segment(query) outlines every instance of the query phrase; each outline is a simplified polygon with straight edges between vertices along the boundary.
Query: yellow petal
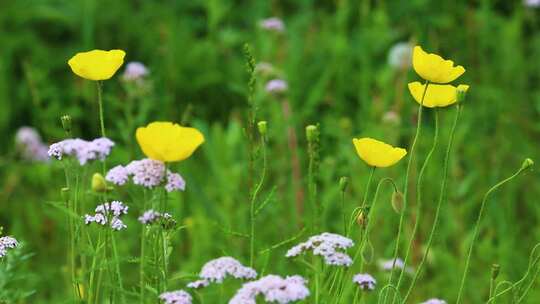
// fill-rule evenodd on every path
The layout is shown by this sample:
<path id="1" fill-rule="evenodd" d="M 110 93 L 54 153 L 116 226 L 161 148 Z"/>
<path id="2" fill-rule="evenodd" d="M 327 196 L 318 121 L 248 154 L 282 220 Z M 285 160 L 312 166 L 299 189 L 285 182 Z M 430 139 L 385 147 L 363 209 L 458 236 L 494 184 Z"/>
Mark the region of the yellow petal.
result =
<path id="1" fill-rule="evenodd" d="M 465 70 L 461 65 L 455 66 L 453 60 L 444 60 L 440 55 L 426 53 L 420 46 L 416 46 L 413 51 L 413 67 L 417 74 L 424 79 L 434 83 L 448 83 L 453 81 L 463 74 Z"/>
<path id="2" fill-rule="evenodd" d="M 96 81 L 101 80 L 105 80 L 111 78 L 123 63 L 125 55 L 124 50 L 112 50 L 108 51 L 100 50 L 93 50 L 91 51 L 78 53 L 69 60 L 68 63 L 74 73 L 83 78 Z"/>
<path id="3" fill-rule="evenodd" d="M 169 122 L 153 122 L 144 127 L 139 127 L 136 131 L 136 138 L 144 154 L 149 158 L 166 162 L 180 161 L 189 158 L 193 153 L 204 141 L 204 136 L 200 131 L 194 128 L 185 127 Z"/>
<path id="4" fill-rule="evenodd" d="M 459 89 L 467 91 L 469 87 L 468 85 L 459 85 L 457 88 L 452 85 L 447 85 L 429 84 L 422 103 L 422 97 L 424 94 L 425 85 L 418 82 L 413 82 L 408 84 L 408 87 L 411 94 L 416 101 L 426 107 L 432 108 L 437 107 L 445 107 L 455 103 L 457 100 L 457 90 Z"/>
<path id="5" fill-rule="evenodd" d="M 380 141 L 370 138 L 359 138 L 361 139 L 354 138 L 353 141 L 356 151 L 359 157 L 363 160 L 369 165 L 375 167 L 387 167 L 391 166 L 395 164 L 404 157 L 408 153 L 405 149 L 394 147 L 390 145 Z"/>

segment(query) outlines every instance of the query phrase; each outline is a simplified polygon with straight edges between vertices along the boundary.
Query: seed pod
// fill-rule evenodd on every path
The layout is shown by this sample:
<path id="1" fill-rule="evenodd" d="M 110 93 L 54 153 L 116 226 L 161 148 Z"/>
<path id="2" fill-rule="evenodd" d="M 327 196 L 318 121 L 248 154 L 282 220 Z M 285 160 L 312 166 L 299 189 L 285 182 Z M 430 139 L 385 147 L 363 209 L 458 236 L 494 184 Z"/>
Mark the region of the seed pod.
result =
<path id="1" fill-rule="evenodd" d="M 319 131 L 317 126 L 313 125 L 308 125 L 306 128 L 306 135 L 308 142 L 317 142 L 319 138 Z"/>

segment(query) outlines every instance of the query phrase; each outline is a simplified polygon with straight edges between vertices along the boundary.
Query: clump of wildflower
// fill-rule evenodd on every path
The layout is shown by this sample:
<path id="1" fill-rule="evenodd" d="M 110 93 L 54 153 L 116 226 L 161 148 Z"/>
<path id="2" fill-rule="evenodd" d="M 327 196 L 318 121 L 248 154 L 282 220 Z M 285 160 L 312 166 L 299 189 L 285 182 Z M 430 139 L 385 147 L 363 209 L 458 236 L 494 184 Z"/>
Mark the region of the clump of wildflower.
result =
<path id="1" fill-rule="evenodd" d="M 159 224 L 163 225 L 163 227 L 167 229 L 175 226 L 176 222 L 169 213 L 163 213 L 156 211 L 152 209 L 145 211 L 138 219 L 142 224 L 147 225 Z"/>
<path id="2" fill-rule="evenodd" d="M 66 156 L 75 156 L 81 165 L 85 165 L 89 161 L 98 159 L 99 160 L 104 160 L 109 155 L 114 144 L 114 142 L 104 136 L 90 141 L 83 140 L 78 138 L 72 139 L 68 139 L 52 144 L 49 148 L 48 155 L 59 160 Z"/>
<path id="3" fill-rule="evenodd" d="M 143 80 L 149 73 L 148 69 L 145 65 L 140 62 L 129 62 L 126 66 L 126 67 L 122 76 L 122 79 L 129 82 L 134 82 Z"/>
<path id="4" fill-rule="evenodd" d="M 379 266 L 382 270 L 386 271 L 390 271 L 394 268 L 399 269 L 404 269 L 404 270 L 408 273 L 412 273 L 413 271 L 414 270 L 410 267 L 406 267 L 405 270 L 404 268 L 405 266 L 404 261 L 399 258 L 387 260 L 380 260 L 379 262 Z"/>
<path id="5" fill-rule="evenodd" d="M 398 69 L 405 69 L 410 67 L 412 60 L 413 46 L 408 42 L 400 42 L 393 45 L 388 54 L 388 62 L 391 67 Z"/>
<path id="6" fill-rule="evenodd" d="M 318 255 L 323 257 L 326 264 L 331 265 L 349 267 L 352 263 L 352 259 L 345 253 L 338 250 L 345 250 L 350 247 L 354 246 L 354 242 L 350 239 L 340 235 L 326 232 L 319 235 L 312 236 L 308 240 L 293 247 L 286 252 L 286 257 L 295 257 L 308 251 L 312 251 L 313 255 Z"/>
<path id="7" fill-rule="evenodd" d="M 443 300 L 435 298 L 433 298 L 421 303 L 422 304 L 447 304 L 447 302 Z"/>
<path id="8" fill-rule="evenodd" d="M 237 279 L 253 279 L 257 276 L 257 272 L 253 269 L 245 266 L 235 259 L 231 257 L 221 257 L 207 262 L 203 267 L 199 275 L 200 280 L 192 282 L 187 285 L 190 288 L 196 288 L 205 287 L 212 283 L 222 283 L 226 277 L 231 276 Z"/>
<path id="9" fill-rule="evenodd" d="M 282 304 L 290 303 L 296 301 L 302 300 L 308 297 L 310 293 L 306 286 L 307 282 L 303 277 L 297 275 L 284 278 L 276 275 L 268 275 L 258 280 L 246 283 L 239 289 L 235 295 L 229 302 L 229 304 L 256 304 L 256 297 L 261 294 L 266 302 L 276 302 Z"/>
<path id="10" fill-rule="evenodd" d="M 360 289 L 370 291 L 375 289 L 376 281 L 370 274 L 364 273 L 366 274 L 357 274 L 353 276 L 353 282 L 358 284 Z"/>
<path id="11" fill-rule="evenodd" d="M 273 79 L 269 81 L 265 84 L 265 89 L 268 93 L 277 94 L 286 92 L 288 89 L 288 84 L 285 80 L 279 79 Z"/>
<path id="12" fill-rule="evenodd" d="M 18 242 L 15 238 L 8 236 L 3 236 L 5 237 L 0 237 L 0 258 L 2 258 L 7 255 L 8 250 L 14 249 L 14 248 L 18 247 L 19 243 Z"/>
<path id="13" fill-rule="evenodd" d="M 182 290 L 176 290 L 178 291 L 166 292 L 160 294 L 159 299 L 165 304 L 191 304 L 192 302 L 192 298 L 190 294 Z"/>
<path id="14" fill-rule="evenodd" d="M 261 20 L 259 24 L 261 28 L 270 31 L 278 32 L 282 32 L 285 30 L 285 26 L 283 21 L 279 18 L 275 17 L 270 17 L 272 18 L 268 18 Z"/>
<path id="15" fill-rule="evenodd" d="M 165 176 L 165 166 L 163 162 L 156 160 L 146 158 L 146 159 L 132 161 L 128 165 L 124 166 L 119 165 L 109 170 L 106 176 L 106 180 L 116 185 L 120 186 L 126 184 L 130 178 L 135 185 L 139 185 L 148 188 L 154 188 L 166 182 L 165 188 L 168 192 L 185 190 L 185 182 L 181 175 L 167 170 L 167 174 Z"/>
<path id="16" fill-rule="evenodd" d="M 32 161 L 45 162 L 49 161 L 48 148 L 42 141 L 41 137 L 37 131 L 33 128 L 29 127 L 20 127 L 16 133 L 15 138 L 15 142 L 17 146 L 20 150 L 24 159 Z"/>
<path id="17" fill-rule="evenodd" d="M 119 201 L 114 201 L 98 205 L 95 209 L 95 214 L 93 215 L 86 214 L 84 217 L 85 224 L 95 223 L 103 226 L 108 225 L 114 230 L 118 231 L 127 228 L 127 227 L 120 218 L 120 217 L 128 213 L 128 206 Z"/>

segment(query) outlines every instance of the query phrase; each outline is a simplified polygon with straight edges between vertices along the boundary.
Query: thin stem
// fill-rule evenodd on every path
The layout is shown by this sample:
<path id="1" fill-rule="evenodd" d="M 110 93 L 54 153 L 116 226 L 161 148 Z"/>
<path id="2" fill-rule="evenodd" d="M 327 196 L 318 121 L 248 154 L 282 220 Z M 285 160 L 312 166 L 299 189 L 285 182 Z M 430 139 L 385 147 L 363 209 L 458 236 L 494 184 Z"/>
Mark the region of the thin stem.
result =
<path id="1" fill-rule="evenodd" d="M 394 249 L 393 259 L 394 265 L 397 258 L 399 252 L 399 248 L 406 210 L 407 210 L 408 196 L 409 181 L 409 177 L 411 172 L 412 164 L 416 150 L 417 141 L 421 134 L 422 119 L 423 105 L 425 96 L 430 82 L 426 80 L 420 104 L 418 108 L 418 112 L 416 132 L 411 146 L 409 159 L 408 162 L 406 172 L 403 195 L 404 196 L 403 209 L 400 217 L 397 236 Z M 391 273 L 387 285 L 391 285 L 391 284 L 396 267 L 392 267 Z M 384 298 L 384 303 L 386 301 L 388 293 L 387 291 Z"/>
<path id="2" fill-rule="evenodd" d="M 450 136 L 447 148 L 445 154 L 443 169 L 443 175 L 437 208 L 435 214 L 434 220 L 430 234 L 428 239 L 427 246 L 412 281 L 410 286 L 405 296 L 404 295 L 403 303 L 405 303 L 410 295 L 412 291 L 426 261 L 432 244 L 436 229 L 438 225 L 441 207 L 446 193 L 450 155 L 453 146 L 455 134 L 456 127 L 458 123 L 461 113 L 462 107 L 459 103 L 456 109 L 456 113 L 450 133 Z"/>
<path id="3" fill-rule="evenodd" d="M 97 87 L 97 92 L 99 111 L 100 128 L 101 136 L 106 138 L 106 134 L 104 122 L 104 111 L 102 97 L 102 87 L 103 85 L 101 81 L 96 81 Z"/>
<path id="4" fill-rule="evenodd" d="M 141 237 L 140 250 L 140 267 L 139 271 L 140 281 L 139 283 L 140 287 L 140 303 L 142 304 L 144 303 L 145 295 L 144 296 L 145 290 L 145 272 L 146 240 L 146 229 L 147 231 L 146 225 L 142 225 Z M 144 213 L 146 210 L 148 205 L 147 196 L 147 192 L 145 188 L 144 191 L 143 195 L 144 203 Z"/>
<path id="5" fill-rule="evenodd" d="M 255 215 L 256 209 L 256 203 L 258 195 L 262 188 L 262 186 L 265 180 L 266 174 L 267 161 L 266 148 L 266 140 L 265 135 L 261 135 L 261 145 L 263 161 L 263 165 L 260 179 L 253 191 L 250 204 L 250 267 L 254 267 L 255 255 L 255 237 L 256 213 Z"/>
<path id="6" fill-rule="evenodd" d="M 414 242 L 415 237 L 417 233 L 420 221 L 421 215 L 422 205 L 422 186 L 423 178 L 429 163 L 436 149 L 438 144 L 439 130 L 439 111 L 435 108 L 435 129 L 432 147 L 431 148 L 426 157 L 420 171 L 417 179 L 416 188 L 417 199 L 416 217 L 412 233 L 406 252 L 403 262 L 404 264 L 401 270 L 397 285 L 398 291 L 400 288 L 407 264 L 408 259 Z M 394 295 L 394 302 L 396 297 Z"/>
<path id="7" fill-rule="evenodd" d="M 121 303 L 125 303 L 124 289 L 123 287 L 122 276 L 120 270 L 120 266 L 119 257 L 117 249 L 116 240 L 111 229 L 109 229 L 110 236 L 112 245 L 113 257 L 115 261 L 115 268 L 117 279 L 117 283 L 119 287 L 120 291 L 120 295 Z"/>
<path id="8" fill-rule="evenodd" d="M 481 205 L 480 209 L 475 226 L 472 241 L 468 251 L 463 274 L 457 299 L 456 304 L 459 304 L 461 301 L 466 280 L 468 272 L 470 265 L 470 261 L 472 254 L 478 235 L 480 227 L 481 220 L 484 212 L 487 200 L 490 194 L 506 183 L 510 181 L 521 174 L 527 168 L 522 165 L 519 170 L 509 177 L 503 180 L 496 184 L 487 191 L 484 196 Z"/>

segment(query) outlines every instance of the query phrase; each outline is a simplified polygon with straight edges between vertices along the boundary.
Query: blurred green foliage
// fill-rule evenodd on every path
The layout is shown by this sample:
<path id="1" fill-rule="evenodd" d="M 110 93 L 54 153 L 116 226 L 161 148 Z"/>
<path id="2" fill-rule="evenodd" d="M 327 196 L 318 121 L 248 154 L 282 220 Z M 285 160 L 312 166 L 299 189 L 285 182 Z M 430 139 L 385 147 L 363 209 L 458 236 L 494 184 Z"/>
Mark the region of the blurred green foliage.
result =
<path id="1" fill-rule="evenodd" d="M 307 165 L 304 126 L 320 122 L 321 136 L 321 157 L 319 186 L 327 231 L 340 232 L 339 177 L 351 177 L 345 204 L 351 209 L 360 203 L 369 169 L 356 157 L 351 142 L 352 136 L 370 136 L 407 148 L 414 133 L 416 104 L 407 91 L 406 82 L 419 79 L 413 71 L 398 71 L 387 64 L 388 50 L 397 42 L 410 41 L 463 65 L 468 70 L 459 81 L 471 85 L 452 153 L 449 190 L 428 268 L 414 291 L 414 304 L 432 296 L 454 301 L 480 200 L 486 189 L 518 168 L 526 156 L 540 162 L 540 84 L 540 11 L 524 7 L 521 1 L 366 1 L 312 1 L 241 1 L 225 0 L 193 1 L 16 0 L 0 2 L 0 131 L 4 143 L 0 148 L 0 222 L 8 233 L 27 243 L 23 251 L 36 253 L 30 260 L 22 261 L 33 279 L 17 281 L 22 290 L 37 290 L 31 297 L 31 303 L 64 303 L 69 295 L 65 262 L 65 218 L 53 205 L 59 201 L 63 174 L 59 163 L 31 164 L 21 161 L 12 141 L 17 128 L 27 125 L 37 128 L 48 144 L 64 138 L 59 118 L 63 114 L 73 115 L 74 135 L 88 139 L 99 136 L 94 83 L 74 77 L 65 62 L 76 52 L 95 48 L 127 50 L 127 61 L 142 61 L 151 71 L 147 90 L 135 98 L 118 76 L 104 84 L 107 132 L 117 144 L 108 164 L 122 164 L 142 156 L 132 135 L 136 127 L 155 120 L 184 121 L 201 129 L 208 140 L 192 159 L 174 166 L 187 180 L 187 192 L 171 196 L 169 205 L 173 214 L 187 227 L 177 234 L 172 261 L 175 287 L 181 288 L 207 260 L 226 254 L 246 260 L 249 244 L 240 234 L 248 233 L 249 156 L 245 134 L 247 105 L 247 74 L 241 48 L 249 42 L 258 61 L 272 63 L 276 68 L 274 74 L 287 80 L 290 88 L 285 96 L 268 95 L 263 88 L 269 77 L 259 75 L 256 86 L 257 120 L 268 120 L 270 177 L 262 197 L 274 192 L 272 202 L 260 213 L 257 247 L 262 250 L 298 234 L 303 220 L 297 211 L 300 200 L 305 202 Z M 490 200 L 473 260 L 465 302 L 478 304 L 487 297 L 491 263 L 501 264 L 500 280 L 517 281 L 526 269 L 530 250 L 540 239 L 537 172 L 533 172 L 506 186 Z M 413 253 L 413 266 L 418 260 L 432 222 L 441 176 L 443 154 L 454 109 L 442 110 L 442 143 L 426 174 L 424 217 Z M 374 212 L 376 224 L 371 238 L 374 248 L 374 259 L 390 258 L 399 218 L 390 205 L 391 189 L 385 189 Z M 303 273 L 303 266 L 283 257 L 289 244 L 259 256 L 256 264 L 260 272 L 286 274 Z M 130 228 L 120 235 L 130 287 L 137 283 L 136 272 L 128 266 L 138 242 L 136 216 L 142 206 L 131 206 Z M 261 18 L 280 16 L 287 26 L 283 34 L 264 31 L 257 25 Z M 430 145 L 433 132 L 433 114 L 426 110 L 424 134 L 420 142 L 420 162 Z M 376 180 L 388 175 L 403 184 L 405 164 L 375 172 Z M 392 123 L 382 119 L 389 110 L 397 112 L 400 122 Z M 382 282 L 387 281 L 374 262 L 369 269 Z M 540 300 L 540 291 L 530 293 L 530 304 Z M 415 214 L 410 215 L 405 231 L 409 236 Z M 129 196 L 120 189 L 118 196 L 129 204 Z M 99 170 L 96 164 L 85 169 L 88 174 Z M 228 284 L 229 295 L 240 285 Z M 89 209 L 98 202 L 89 198 Z M 299 157 L 297 169 L 292 160 Z"/>

